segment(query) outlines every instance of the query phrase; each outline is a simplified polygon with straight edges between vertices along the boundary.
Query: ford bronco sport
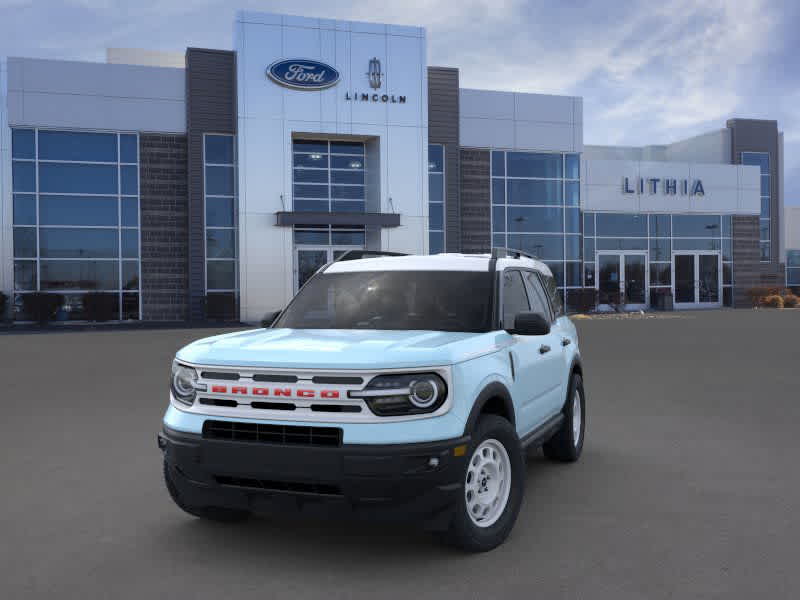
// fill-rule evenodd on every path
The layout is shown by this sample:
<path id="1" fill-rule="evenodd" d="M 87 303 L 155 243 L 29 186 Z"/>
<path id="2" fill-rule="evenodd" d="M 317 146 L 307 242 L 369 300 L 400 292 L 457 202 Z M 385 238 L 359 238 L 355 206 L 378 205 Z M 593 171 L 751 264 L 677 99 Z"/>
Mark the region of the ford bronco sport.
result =
<path id="1" fill-rule="evenodd" d="M 511 250 L 497 249 L 488 255 L 369 256 L 382 253 L 353 252 L 321 268 L 267 327 L 201 339 L 179 350 L 172 367 L 170 400 L 158 441 L 163 452 L 165 485 L 178 507 L 195 516 L 218 520 L 235 520 L 285 509 L 398 517 L 414 520 L 443 531 L 452 543 L 471 551 L 486 551 L 502 543 L 514 526 L 524 493 L 524 448 L 542 445 L 546 457 L 567 463 L 579 459 L 584 441 L 585 399 L 576 329 L 564 313 L 552 273 L 545 264 Z"/>

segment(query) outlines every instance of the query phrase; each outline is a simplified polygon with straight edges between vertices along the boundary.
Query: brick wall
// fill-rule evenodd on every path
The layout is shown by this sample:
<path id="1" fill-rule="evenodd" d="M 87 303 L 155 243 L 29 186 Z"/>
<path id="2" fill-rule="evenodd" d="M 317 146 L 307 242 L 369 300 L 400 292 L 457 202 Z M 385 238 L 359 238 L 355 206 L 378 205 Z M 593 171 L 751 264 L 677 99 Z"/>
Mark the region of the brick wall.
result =
<path id="1" fill-rule="evenodd" d="M 464 253 L 488 252 L 491 247 L 490 151 L 486 150 L 462 149 L 460 155 L 460 167 L 461 183 L 460 187 L 461 205 L 461 248 Z"/>
<path id="2" fill-rule="evenodd" d="M 188 319 L 188 238 L 187 141 L 185 135 L 149 134 L 140 134 L 140 186 L 142 297 L 142 308 L 143 320 L 156 321 L 183 321 Z"/>

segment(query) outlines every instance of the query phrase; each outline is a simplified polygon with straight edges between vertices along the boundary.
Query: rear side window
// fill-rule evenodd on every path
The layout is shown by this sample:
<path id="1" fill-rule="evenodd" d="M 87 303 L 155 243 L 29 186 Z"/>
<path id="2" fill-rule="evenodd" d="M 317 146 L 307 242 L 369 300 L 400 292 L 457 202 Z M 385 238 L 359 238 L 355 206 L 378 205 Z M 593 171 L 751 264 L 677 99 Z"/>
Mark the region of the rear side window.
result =
<path id="1" fill-rule="evenodd" d="M 550 299 L 550 301 L 554 314 L 554 318 L 557 318 L 565 314 L 562 301 L 555 280 L 552 276 L 541 274 L 541 278 L 544 284 L 545 289 Z"/>
<path id="2" fill-rule="evenodd" d="M 503 301 L 502 324 L 504 329 L 513 327 L 515 317 L 518 313 L 529 311 L 530 307 L 528 299 L 520 272 L 513 270 L 508 270 L 503 272 Z"/>
<path id="3" fill-rule="evenodd" d="M 549 321 L 553 320 L 553 313 L 551 312 L 547 296 L 536 273 L 530 271 L 526 271 L 523 276 L 530 301 L 532 311 L 540 314 Z"/>

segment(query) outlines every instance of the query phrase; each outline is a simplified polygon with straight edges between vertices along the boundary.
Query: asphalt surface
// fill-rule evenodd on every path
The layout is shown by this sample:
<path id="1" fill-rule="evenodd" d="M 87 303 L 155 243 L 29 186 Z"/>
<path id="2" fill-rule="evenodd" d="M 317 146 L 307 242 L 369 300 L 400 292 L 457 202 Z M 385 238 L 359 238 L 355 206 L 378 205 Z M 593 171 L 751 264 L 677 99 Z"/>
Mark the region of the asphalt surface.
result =
<path id="1" fill-rule="evenodd" d="M 117 599 L 188 598 L 575 598 L 603 599 L 720 598 L 800 598 L 800 581 L 797 568 L 800 495 L 800 394 L 800 311 L 741 311 L 672 314 L 661 318 L 578 320 L 586 371 L 588 431 L 583 457 L 576 465 L 552 465 L 538 455 L 529 460 L 525 500 L 515 529 L 506 544 L 486 555 L 467 555 L 441 545 L 434 536 L 406 527 L 279 518 L 231 526 L 198 521 L 174 508 L 163 487 L 155 436 L 165 407 L 170 358 L 185 342 L 214 333 L 210 330 L 102 331 L 0 335 L 0 598 Z"/>

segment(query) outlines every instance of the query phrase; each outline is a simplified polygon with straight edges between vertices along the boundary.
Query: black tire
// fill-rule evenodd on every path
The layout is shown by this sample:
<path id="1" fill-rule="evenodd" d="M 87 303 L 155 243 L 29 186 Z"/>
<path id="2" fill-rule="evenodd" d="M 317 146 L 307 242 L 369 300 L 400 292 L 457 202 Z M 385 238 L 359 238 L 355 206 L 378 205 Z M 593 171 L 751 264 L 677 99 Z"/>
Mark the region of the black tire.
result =
<path id="1" fill-rule="evenodd" d="M 552 460 L 562 462 L 574 462 L 578 460 L 581 454 L 584 442 L 586 418 L 585 403 L 585 396 L 582 378 L 578 373 L 572 373 L 563 410 L 564 420 L 560 428 L 549 441 L 543 445 L 543 450 L 546 457 Z M 573 413 L 574 397 L 576 393 L 580 396 L 580 418 L 579 439 L 575 440 L 573 429 Z"/>
<path id="2" fill-rule="evenodd" d="M 478 421 L 467 454 L 469 458 L 464 467 L 462 482 L 466 482 L 469 465 L 477 448 L 486 440 L 495 440 L 501 444 L 507 453 L 511 467 L 509 495 L 504 510 L 496 521 L 488 527 L 478 526 L 469 515 L 465 489 L 460 493 L 450 525 L 445 538 L 452 545 L 470 552 L 483 552 L 491 550 L 505 541 L 515 524 L 520 508 L 524 492 L 525 469 L 522 449 L 514 427 L 506 419 L 493 415 L 484 415 Z"/>
<path id="3" fill-rule="evenodd" d="M 213 521 L 230 523 L 242 521 L 247 519 L 252 515 L 247 511 L 222 507 L 216 507 L 212 506 L 198 507 L 188 505 L 184 502 L 171 478 L 170 468 L 165 460 L 163 463 L 163 473 L 166 486 L 170 496 L 176 505 L 187 514 L 200 518 Z"/>

